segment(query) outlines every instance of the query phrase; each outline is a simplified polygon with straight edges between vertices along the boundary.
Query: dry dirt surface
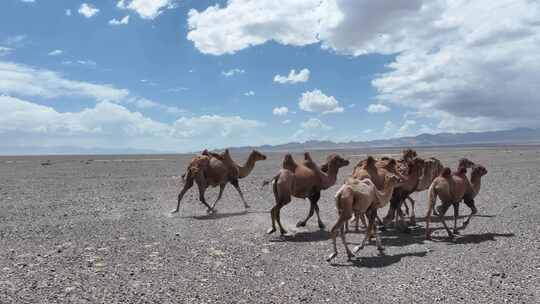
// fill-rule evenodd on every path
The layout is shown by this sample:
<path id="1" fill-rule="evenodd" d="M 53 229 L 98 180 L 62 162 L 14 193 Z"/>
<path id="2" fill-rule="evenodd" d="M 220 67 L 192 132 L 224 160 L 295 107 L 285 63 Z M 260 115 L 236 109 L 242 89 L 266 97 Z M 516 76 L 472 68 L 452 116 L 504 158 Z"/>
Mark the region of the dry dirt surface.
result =
<path id="1" fill-rule="evenodd" d="M 467 157 L 489 169 L 477 201 L 479 213 L 455 241 L 448 241 L 439 221 L 434 223 L 434 241 L 424 241 L 426 193 L 416 194 L 418 222 L 407 235 L 391 229 L 381 234 L 387 255 L 380 257 L 373 243 L 358 253 L 356 260 L 348 261 L 338 240 L 340 253 L 331 265 L 324 260 L 332 252 L 328 229 L 320 231 L 313 217 L 305 228 L 296 228 L 295 223 L 307 215 L 309 201 L 295 199 L 282 210 L 282 220 L 291 234 L 285 237 L 265 234 L 270 225 L 269 210 L 275 202 L 270 188 L 261 189 L 261 183 L 275 174 L 281 163 L 282 153 L 268 154 L 268 160 L 259 163 L 251 175 L 239 182 L 252 208 L 246 212 L 236 192 L 229 184 L 215 215 L 207 215 L 194 187 L 185 197 L 179 214 L 171 215 L 179 188 L 179 179 L 192 155 L 124 156 L 72 156 L 0 157 L 0 303 L 360 303 L 370 301 L 376 303 L 435 303 L 539 303 L 540 295 L 540 153 L 538 148 L 454 149 L 418 151 L 421 157 L 437 156 L 447 165 L 455 168 L 459 157 Z M 356 162 L 365 156 L 365 151 L 343 151 L 352 164 L 340 172 L 337 185 L 323 192 L 319 205 L 323 221 L 329 228 L 337 218 L 333 196 Z M 351 247 L 360 242 L 363 233 L 351 233 L 348 237 Z M 212 203 L 217 195 L 217 188 L 207 191 L 207 200 Z M 313 158 L 321 162 L 327 152 L 313 152 Z M 398 151 L 371 151 L 372 155 L 392 154 Z M 243 161 L 247 155 L 234 154 L 236 160 Z M 461 205 L 462 214 L 468 214 L 468 207 Z"/>

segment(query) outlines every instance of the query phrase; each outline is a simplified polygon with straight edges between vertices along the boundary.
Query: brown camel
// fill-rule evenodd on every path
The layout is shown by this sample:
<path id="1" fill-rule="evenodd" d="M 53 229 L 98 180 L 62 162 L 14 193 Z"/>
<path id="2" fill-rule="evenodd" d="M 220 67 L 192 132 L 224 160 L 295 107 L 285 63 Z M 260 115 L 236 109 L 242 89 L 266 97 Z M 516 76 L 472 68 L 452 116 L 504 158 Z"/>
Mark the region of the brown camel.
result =
<path id="1" fill-rule="evenodd" d="M 474 165 L 474 163 L 466 159 L 460 159 L 458 167 L 458 171 L 453 174 L 449 168 L 444 168 L 440 176 L 435 179 L 428 190 L 428 210 L 426 216 L 426 239 L 431 239 L 431 232 L 429 226 L 430 225 L 432 212 L 438 196 L 442 203 L 437 209 L 438 216 L 451 239 L 458 232 L 457 225 L 457 219 L 459 215 L 459 202 L 465 199 L 467 205 L 471 208 L 472 212 L 467 221 L 467 225 L 472 215 L 476 213 L 476 209 L 474 205 L 474 196 L 479 192 L 474 193 L 480 189 L 480 181 L 482 176 L 488 173 L 484 167 Z M 449 229 L 444 220 L 444 215 L 451 204 L 454 209 L 454 233 Z M 467 168 L 473 166 L 475 185 L 472 185 L 466 175 Z"/>
<path id="2" fill-rule="evenodd" d="M 316 213 L 319 227 L 322 229 L 325 227 L 320 217 L 319 212 L 318 202 L 321 190 L 327 189 L 336 183 L 337 178 L 337 174 L 340 168 L 348 165 L 349 161 L 336 154 L 332 154 L 327 157 L 327 163 L 322 166 L 325 172 L 319 168 L 315 162 L 311 159 L 310 155 L 306 151 L 304 163 L 296 163 L 290 154 L 285 155 L 282 168 L 276 176 L 271 180 L 275 201 L 276 202 L 270 213 L 272 222 L 272 227 L 266 232 L 270 234 L 276 231 L 276 221 L 279 226 L 281 235 L 288 233 L 283 227 L 280 221 L 280 210 L 291 201 L 292 196 L 299 198 L 309 198 L 310 202 L 310 210 L 306 219 L 297 223 L 297 227 L 305 226 L 308 220 Z"/>
<path id="3" fill-rule="evenodd" d="M 472 170 L 470 179 L 471 187 L 464 195 L 464 202 L 471 210 L 470 214 L 463 224 L 462 229 L 465 229 L 468 225 L 473 215 L 477 213 L 477 208 L 476 208 L 474 200 L 480 191 L 481 185 L 481 181 L 482 177 L 488 173 L 487 169 L 480 165 L 475 165 Z"/>
<path id="4" fill-rule="evenodd" d="M 419 181 L 416 190 L 413 192 L 421 192 L 427 190 L 435 178 L 439 176 L 443 169 L 444 168 L 441 162 L 437 158 L 431 157 L 424 160 L 424 167 Z M 409 195 L 405 200 L 408 200 L 411 206 L 412 214 L 414 214 L 415 202 Z M 409 208 L 404 200 L 403 205 L 405 208 L 405 213 L 410 216 Z M 414 216 L 410 218 L 410 224 L 413 225 L 415 224 L 415 218 Z"/>
<path id="5" fill-rule="evenodd" d="M 355 253 L 364 247 L 373 234 L 375 235 L 377 247 L 382 255 L 384 249 L 377 231 L 375 221 L 377 209 L 384 207 L 389 201 L 395 187 L 401 180 L 397 175 L 391 174 L 386 174 L 383 191 L 379 191 L 370 179 L 359 180 L 355 178 L 348 178 L 345 183 L 338 191 L 335 196 L 336 206 L 338 213 L 338 220 L 331 230 L 332 243 L 334 251 L 326 260 L 330 261 L 337 256 L 336 238 L 339 230 L 341 239 L 349 259 L 355 256 L 348 247 L 345 237 L 345 225 L 352 216 L 353 212 L 356 214 L 367 214 L 369 223 L 364 240 L 361 245 L 355 248 Z"/>
<path id="6" fill-rule="evenodd" d="M 387 224 L 396 218 L 396 213 L 401 221 L 404 215 L 401 209 L 401 207 L 406 198 L 416 190 L 421 178 L 425 163 L 423 159 L 416 157 L 412 159 L 404 159 L 399 161 L 399 171 L 405 178 L 405 182 L 404 182 L 394 189 L 391 200 L 391 203 L 386 216 L 383 220 L 383 224 Z M 412 207 L 411 221 L 414 221 L 415 217 L 413 204 Z"/>
<path id="7" fill-rule="evenodd" d="M 205 150 L 203 155 L 200 155 L 193 158 L 185 173 L 185 181 L 184 186 L 178 196 L 177 207 L 171 212 L 174 213 L 179 211 L 181 201 L 186 192 L 192 187 L 195 181 L 199 190 L 199 200 L 208 208 L 207 212 L 214 212 L 214 208 L 216 204 L 221 198 L 224 190 L 227 183 L 231 183 L 238 193 L 246 209 L 250 207 L 245 200 L 242 192 L 239 186 L 238 179 L 245 177 L 250 174 L 254 167 L 256 162 L 261 160 L 265 160 L 266 156 L 255 150 L 251 152 L 245 164 L 241 167 L 233 161 L 228 150 L 221 154 L 212 153 Z M 204 194 L 208 186 L 215 187 L 219 185 L 219 195 L 211 208 L 205 200 Z"/>

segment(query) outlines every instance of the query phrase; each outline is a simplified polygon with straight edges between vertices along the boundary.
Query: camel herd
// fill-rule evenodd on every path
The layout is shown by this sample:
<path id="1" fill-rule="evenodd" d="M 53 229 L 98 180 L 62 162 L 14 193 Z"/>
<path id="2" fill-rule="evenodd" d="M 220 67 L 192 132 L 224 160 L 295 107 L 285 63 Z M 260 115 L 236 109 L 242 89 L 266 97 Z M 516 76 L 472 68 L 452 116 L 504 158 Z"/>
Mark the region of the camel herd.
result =
<path id="1" fill-rule="evenodd" d="M 480 190 L 482 177 L 487 174 L 486 168 L 465 158 L 460 159 L 456 171 L 443 166 L 440 160 L 432 157 L 427 159 L 420 158 L 414 150 L 403 150 L 401 158 L 397 159 L 383 157 L 379 159 L 369 156 L 357 163 L 335 195 L 337 214 L 337 220 L 330 230 L 333 247 L 333 253 L 326 259 L 330 261 L 337 256 L 336 237 L 340 236 L 349 260 L 375 236 L 377 248 L 381 254 L 385 251 L 376 225 L 382 226 L 381 230 L 393 222 L 395 227 L 408 227 L 404 217 L 409 216 L 409 224 L 415 225 L 415 201 L 410 197 L 414 192 L 428 191 L 428 210 L 426 216 L 426 239 L 431 239 L 430 223 L 432 215 L 438 216 L 450 238 L 459 233 L 457 226 L 460 202 L 464 202 L 472 211 L 464 222 L 462 230 L 468 225 L 472 217 L 477 211 L 474 200 Z M 263 187 L 271 183 L 276 205 L 270 210 L 271 228 L 266 232 L 270 234 L 276 232 L 276 222 L 282 236 L 287 233 L 280 220 L 280 210 L 291 201 L 292 197 L 310 199 L 310 209 L 306 218 L 297 223 L 297 227 L 305 226 L 308 220 L 316 213 L 320 229 L 326 228 L 320 217 L 318 202 L 322 192 L 336 184 L 338 172 L 341 168 L 349 165 L 349 161 L 336 154 L 329 155 L 325 163 L 319 166 L 313 160 L 307 151 L 302 162 L 295 161 L 290 153 L 285 155 L 279 172 L 270 180 L 263 182 Z M 213 213 L 227 183 L 231 183 L 238 193 L 246 209 L 250 207 L 245 200 L 239 185 L 239 180 L 249 175 L 254 168 L 256 162 L 267 159 L 265 155 L 255 150 L 251 152 L 244 166 L 239 165 L 232 159 L 228 150 L 221 153 L 205 151 L 193 158 L 183 176 L 184 185 L 178 196 L 177 206 L 172 212 L 178 212 L 183 195 L 196 183 L 199 191 L 199 199 L 207 208 L 207 213 Z M 352 251 L 347 247 L 346 236 L 350 224 L 359 230 L 359 220 L 366 228 L 365 237 L 361 244 Z M 211 207 L 206 201 L 204 194 L 208 186 L 219 187 L 219 195 Z M 444 215 L 451 205 L 454 210 L 454 227 L 451 232 L 444 219 Z M 390 204 L 385 218 L 380 219 L 376 211 Z M 437 197 L 442 202 L 435 208 Z M 467 176 L 467 169 L 471 169 L 470 176 Z"/>

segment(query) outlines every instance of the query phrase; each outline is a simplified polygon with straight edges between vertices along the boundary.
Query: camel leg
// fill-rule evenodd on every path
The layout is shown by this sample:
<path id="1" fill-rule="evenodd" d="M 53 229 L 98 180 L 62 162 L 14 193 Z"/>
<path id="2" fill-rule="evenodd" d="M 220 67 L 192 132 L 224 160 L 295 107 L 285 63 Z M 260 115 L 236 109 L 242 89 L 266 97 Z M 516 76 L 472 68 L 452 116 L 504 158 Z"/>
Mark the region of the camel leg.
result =
<path id="1" fill-rule="evenodd" d="M 360 214 L 359 216 L 361 221 L 362 221 L 363 228 L 367 228 L 368 225 L 367 224 L 365 214 Z M 357 232 L 359 230 L 358 227 L 358 218 L 356 224 L 356 228 Z M 382 220 L 378 219 L 380 220 L 380 224 L 382 225 Z"/>
<path id="2" fill-rule="evenodd" d="M 304 220 L 297 223 L 297 227 L 302 227 L 306 226 L 307 221 L 312 217 L 314 213 L 317 215 L 318 223 L 320 229 L 324 229 L 325 227 L 320 217 L 319 212 L 319 208 L 317 203 L 320 197 L 320 192 L 316 192 L 309 196 L 310 204 L 310 210 L 307 217 Z"/>
<path id="3" fill-rule="evenodd" d="M 194 183 L 193 178 L 191 175 L 192 174 L 187 174 L 187 178 L 185 181 L 183 188 L 179 194 L 178 197 L 176 209 L 172 210 L 171 213 L 175 213 L 179 212 L 180 204 L 181 201 L 186 192 L 192 187 Z"/>
<path id="4" fill-rule="evenodd" d="M 343 218 L 343 212 L 339 212 L 342 213 L 338 215 L 338 219 L 335 224 L 331 229 L 330 233 L 332 241 L 333 247 L 334 252 L 327 257 L 327 261 L 329 262 L 336 257 L 338 253 L 337 246 L 337 240 L 336 242 L 338 231 L 340 231 L 343 225 L 344 225 Z"/>
<path id="5" fill-rule="evenodd" d="M 277 209 L 276 210 L 276 218 L 278 225 L 279 226 L 281 235 L 283 235 L 287 234 L 287 232 L 283 227 L 280 220 L 280 211 L 283 206 L 284 208 L 284 205 L 279 205 Z"/>
<path id="6" fill-rule="evenodd" d="M 345 232 L 342 225 L 341 229 L 340 230 L 340 237 L 344 246 L 349 260 L 350 260 L 355 257 L 355 256 L 351 251 L 348 246 L 346 241 L 346 237 Z"/>
<path id="7" fill-rule="evenodd" d="M 305 227 L 307 223 L 308 220 L 313 216 L 315 209 L 315 207 L 312 200 L 310 198 L 310 208 L 309 212 L 307 216 L 304 220 L 299 221 L 296 225 L 296 227 Z"/>
<path id="8" fill-rule="evenodd" d="M 214 211 L 213 210 L 210 205 L 206 202 L 205 197 L 204 195 L 207 188 L 207 184 L 205 179 L 201 177 L 198 177 L 196 180 L 199 192 L 199 199 L 208 209 L 207 208 L 207 213 L 211 213 Z"/>
<path id="9" fill-rule="evenodd" d="M 426 223 L 425 234 L 426 240 L 431 240 L 431 232 L 429 226 L 430 226 L 431 218 L 433 212 L 435 201 L 435 199 L 433 202 L 429 202 L 428 200 L 428 209 L 426 215 Z"/>
<path id="10" fill-rule="evenodd" d="M 470 214 L 463 224 L 462 230 L 463 229 L 465 229 L 469 223 L 473 215 L 475 215 L 477 212 L 477 207 L 476 209 L 474 200 L 467 199 L 463 202 L 471 209 L 471 213 Z"/>
<path id="11" fill-rule="evenodd" d="M 227 184 L 220 184 L 220 187 L 218 196 L 212 207 L 212 209 L 214 209 L 217 203 L 221 198 L 226 185 Z"/>
<path id="12" fill-rule="evenodd" d="M 457 228 L 457 223 L 459 215 L 459 202 L 455 203 L 453 203 L 454 217 L 454 226 L 453 233 L 455 234 L 459 234 L 459 232 Z"/>
<path id="13" fill-rule="evenodd" d="M 324 229 L 325 227 L 324 223 L 322 221 L 320 216 L 320 212 L 318 204 L 318 202 L 320 198 L 320 192 L 316 192 L 311 198 L 310 196 L 310 201 L 312 201 L 314 203 L 315 211 L 317 217 L 318 223 L 318 225 L 320 229 Z M 351 213 L 352 215 L 352 210 Z M 350 216 L 349 217 L 350 219 Z"/>
<path id="14" fill-rule="evenodd" d="M 368 216 L 368 226 L 365 232 L 365 237 L 361 244 L 353 249 L 353 252 L 356 253 L 365 247 L 365 246 L 369 241 L 371 239 L 371 235 L 374 228 L 376 229 L 375 225 L 375 221 L 370 220 L 369 214 Z"/>
<path id="15" fill-rule="evenodd" d="M 416 225 L 415 214 L 415 201 L 409 196 L 408 198 L 410 202 L 411 206 L 411 212 L 409 222 L 410 225 Z"/>
<path id="16" fill-rule="evenodd" d="M 271 217 L 272 227 L 268 230 L 267 231 L 268 234 L 271 234 L 275 232 L 276 230 L 275 224 L 276 218 L 276 213 L 278 205 L 276 205 L 271 209 L 270 213 Z"/>
<path id="17" fill-rule="evenodd" d="M 230 182 L 237 191 L 246 209 L 250 208 L 250 207 L 245 200 L 242 192 L 239 186 L 238 180 L 236 179 L 234 179 L 230 181 Z"/>
<path id="18" fill-rule="evenodd" d="M 409 212 L 409 208 L 406 202 L 406 200 L 404 200 L 403 203 L 403 205 L 405 209 L 405 213 L 408 217 L 410 213 Z"/>
<path id="19" fill-rule="evenodd" d="M 448 210 L 449 204 L 447 204 L 443 203 L 443 204 L 439 210 L 438 209 L 439 217 L 439 218 L 448 234 L 449 238 L 453 238 L 454 235 L 453 234 L 447 225 L 444 219 L 444 216 L 447 210 Z"/>
<path id="20" fill-rule="evenodd" d="M 375 234 L 377 248 L 380 254 L 384 254 L 384 249 L 382 245 L 382 242 L 375 223 L 377 216 L 377 209 L 373 208 L 375 209 L 369 210 L 368 209 L 369 214 L 368 215 L 368 219 L 371 224 L 373 230 L 372 233 Z"/>

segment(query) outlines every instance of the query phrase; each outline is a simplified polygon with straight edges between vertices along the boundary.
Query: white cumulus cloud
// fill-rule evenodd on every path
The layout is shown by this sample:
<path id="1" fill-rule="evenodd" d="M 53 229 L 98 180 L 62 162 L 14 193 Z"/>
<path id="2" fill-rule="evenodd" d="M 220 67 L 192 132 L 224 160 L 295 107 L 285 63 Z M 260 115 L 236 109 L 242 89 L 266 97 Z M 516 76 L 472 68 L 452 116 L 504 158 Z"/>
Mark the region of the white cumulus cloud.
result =
<path id="1" fill-rule="evenodd" d="M 277 82 L 283 84 L 287 83 L 292 84 L 302 82 L 306 82 L 308 81 L 310 76 L 310 70 L 305 68 L 298 72 L 298 73 L 293 69 L 289 72 L 288 76 L 276 75 L 275 74 L 274 81 L 275 82 Z"/>
<path id="2" fill-rule="evenodd" d="M 126 16 L 119 20 L 115 18 L 109 20 L 109 24 L 112 25 L 125 25 L 129 23 L 129 15 L 126 15 Z"/>
<path id="3" fill-rule="evenodd" d="M 63 52 L 63 51 L 59 49 L 55 49 L 57 50 L 54 50 L 48 53 L 49 56 L 57 56 L 62 54 Z"/>
<path id="4" fill-rule="evenodd" d="M 279 107 L 277 107 L 272 110 L 273 115 L 282 116 L 288 114 L 289 110 L 287 107 L 283 106 Z"/>
<path id="5" fill-rule="evenodd" d="M 372 113 L 384 113 L 390 111 L 390 109 L 388 106 L 381 104 L 370 104 L 366 109 L 367 112 Z"/>
<path id="6" fill-rule="evenodd" d="M 328 0 L 270 1 L 230 0 L 223 7 L 215 5 L 200 11 L 190 10 L 188 21 L 189 31 L 187 36 L 202 53 L 217 55 L 234 53 L 243 49 L 271 41 L 286 45 L 302 46 L 317 43 L 323 48 L 339 54 L 358 56 L 365 54 L 397 54 L 388 71 L 376 75 L 372 83 L 377 91 L 377 101 L 386 101 L 413 109 L 434 122 L 440 130 L 485 130 L 521 126 L 540 127 L 537 86 L 540 80 L 540 26 L 540 2 L 527 0 L 474 1 L 460 0 L 420 0 L 400 1 Z"/>
<path id="7" fill-rule="evenodd" d="M 87 3 L 82 3 L 78 10 L 78 13 L 82 15 L 86 18 L 90 18 L 96 15 L 100 10 L 92 5 Z"/>
<path id="8" fill-rule="evenodd" d="M 153 120 L 138 112 L 131 111 L 122 105 L 106 101 L 99 102 L 93 107 L 86 108 L 76 112 L 60 112 L 51 107 L 45 106 L 29 101 L 9 96 L 0 95 L 0 111 L 4 114 L 0 115 L 0 150 L 31 145 L 35 147 L 56 147 L 68 146 L 84 148 L 131 148 L 186 152 L 196 150 L 234 145 L 245 145 L 253 141 L 252 139 L 264 124 L 255 120 L 244 119 L 238 116 L 207 115 L 191 117 L 181 117 L 171 123 L 165 123 Z M 213 146 L 206 146 L 211 142 Z"/>
<path id="9" fill-rule="evenodd" d="M 231 77 L 237 74 L 241 74 L 245 73 L 245 70 L 243 69 L 236 68 L 226 71 L 222 71 L 222 75 L 226 77 Z"/>
<path id="10" fill-rule="evenodd" d="M 316 112 L 324 114 L 333 113 L 339 113 L 344 111 L 344 108 L 339 106 L 339 102 L 332 96 L 325 95 L 321 90 L 315 89 L 316 90 L 304 92 L 300 98 L 298 106 L 303 110 L 307 112 Z"/>
<path id="11" fill-rule="evenodd" d="M 175 7 L 173 0 L 135 0 L 129 1 L 121 0 L 117 2 L 117 7 L 123 9 L 127 9 L 135 11 L 141 18 L 146 19 L 154 19 L 162 13 L 165 9 L 171 9 Z M 126 2 L 130 2 L 127 5 Z"/>

